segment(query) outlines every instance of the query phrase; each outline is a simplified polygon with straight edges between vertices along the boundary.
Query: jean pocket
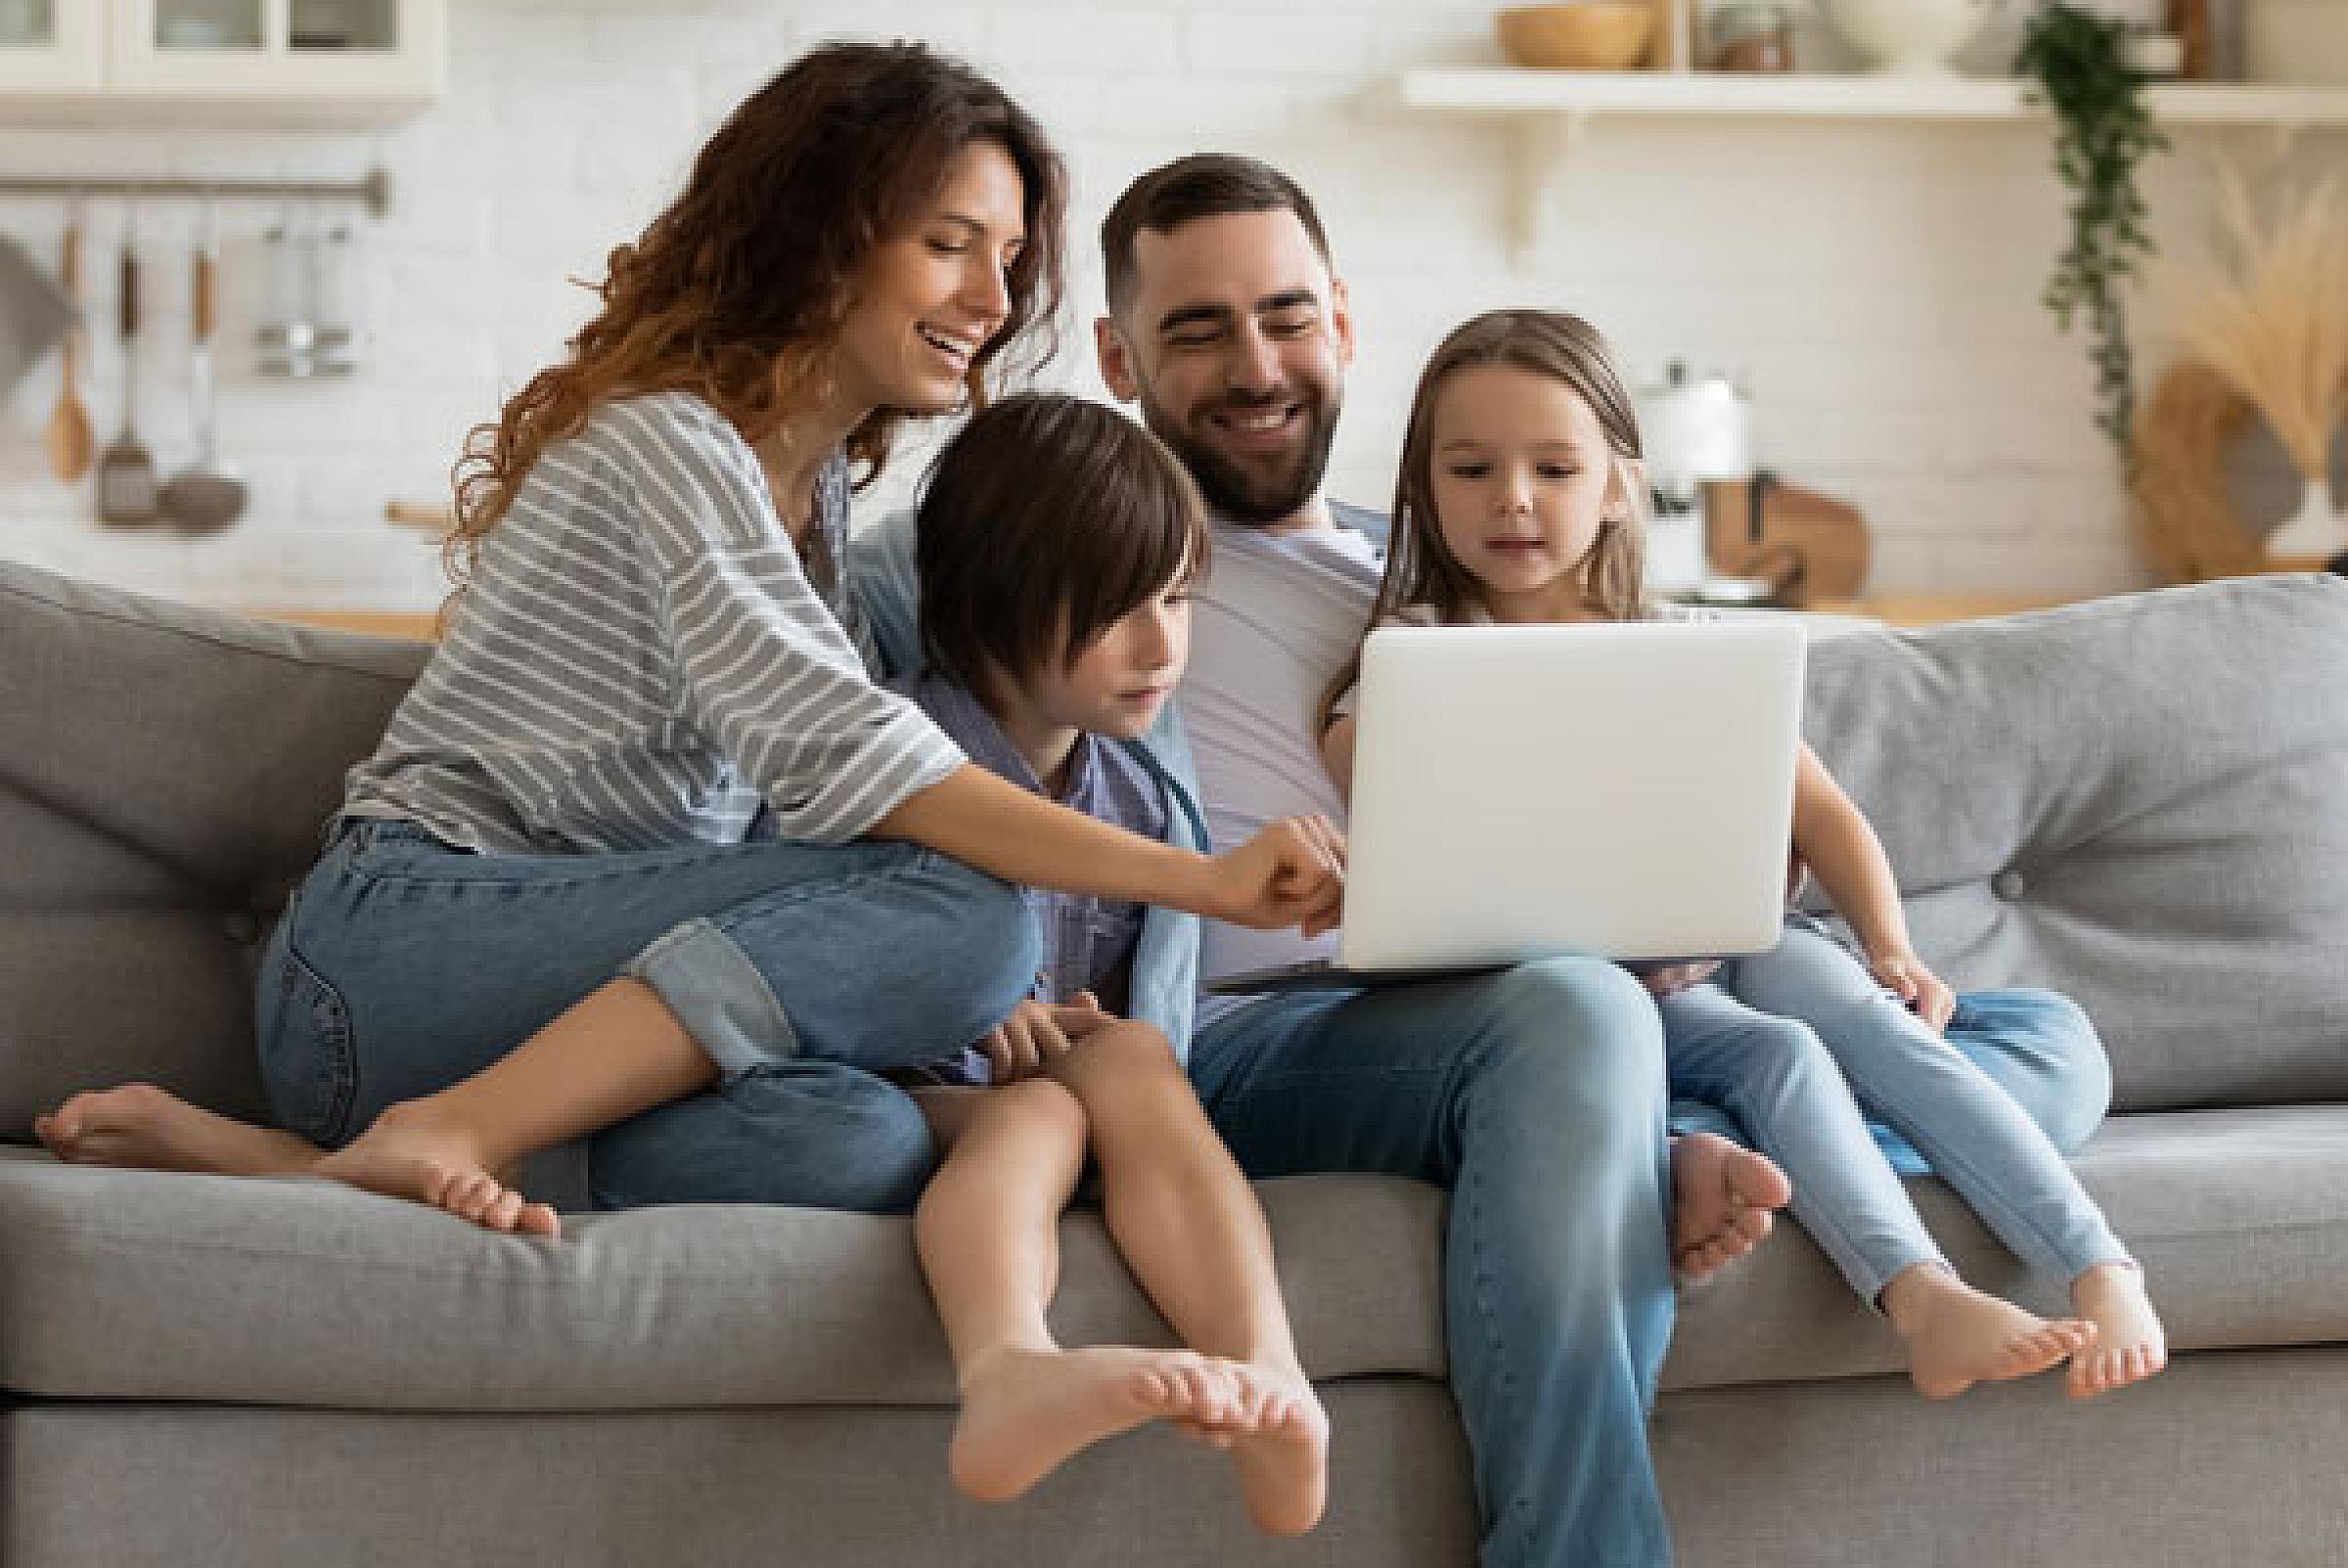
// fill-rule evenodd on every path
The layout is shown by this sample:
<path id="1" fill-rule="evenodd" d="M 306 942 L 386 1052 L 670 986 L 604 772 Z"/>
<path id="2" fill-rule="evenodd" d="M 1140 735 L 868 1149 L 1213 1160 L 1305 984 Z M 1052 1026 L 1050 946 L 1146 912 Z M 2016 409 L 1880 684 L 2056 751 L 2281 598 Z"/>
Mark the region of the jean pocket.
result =
<path id="1" fill-rule="evenodd" d="M 261 977 L 266 1002 L 259 1020 L 258 1051 L 261 1079 L 277 1123 L 283 1130 L 331 1147 L 341 1141 L 356 1093 L 356 1072 L 349 1010 L 341 995 L 281 940 Z"/>

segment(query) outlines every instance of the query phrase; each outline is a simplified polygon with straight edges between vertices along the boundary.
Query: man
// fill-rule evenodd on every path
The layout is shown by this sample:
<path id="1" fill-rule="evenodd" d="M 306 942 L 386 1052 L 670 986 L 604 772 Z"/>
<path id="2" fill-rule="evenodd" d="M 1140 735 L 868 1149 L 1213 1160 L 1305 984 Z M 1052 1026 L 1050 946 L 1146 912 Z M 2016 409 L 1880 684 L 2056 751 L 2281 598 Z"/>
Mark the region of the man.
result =
<path id="1" fill-rule="evenodd" d="M 1664 1562 L 1669 1550 L 1644 1431 L 1672 1318 L 1671 1256 L 1700 1268 L 1751 1247 L 1770 1200 L 1753 1166 L 1724 1163 L 1716 1140 L 1683 1139 L 1680 1234 L 1671 1242 L 1660 1041 L 1647 994 L 1619 967 L 1570 960 L 1526 965 L 1495 978 L 1391 991 L 1202 1002 L 1190 1066 L 1202 1099 L 1247 1174 L 1260 1178 L 1313 1171 L 1377 1171 L 1428 1180 L 1453 1190 L 1446 1277 L 1451 1377 L 1474 1454 L 1486 1568 Z M 1362 632 L 1378 582 L 1377 517 L 1332 505 L 1321 490 L 1355 337 L 1349 303 L 1310 199 L 1283 174 L 1251 159 L 1202 155 L 1147 173 L 1130 186 L 1102 226 L 1109 311 L 1096 326 L 1104 379 L 1189 466 L 1217 517 L 1213 567 L 1196 597 L 1192 667 L 1179 694 L 1214 841 L 1238 842 L 1265 821 L 1302 811 L 1343 816 L 1314 740 L 1315 700 Z M 2103 1112 L 2109 1070 L 2082 1014 L 2051 997 L 2004 995 L 1964 998 L 1950 1033 L 2068 1149 L 2081 1143 Z M 1208 926 L 1203 978 L 1312 956 L 1300 936 Z M 1684 1127 L 1727 1127 L 1718 1111 L 1685 1106 Z M 1922 1170 L 1912 1150 L 1895 1147 L 1895 1163 Z"/>

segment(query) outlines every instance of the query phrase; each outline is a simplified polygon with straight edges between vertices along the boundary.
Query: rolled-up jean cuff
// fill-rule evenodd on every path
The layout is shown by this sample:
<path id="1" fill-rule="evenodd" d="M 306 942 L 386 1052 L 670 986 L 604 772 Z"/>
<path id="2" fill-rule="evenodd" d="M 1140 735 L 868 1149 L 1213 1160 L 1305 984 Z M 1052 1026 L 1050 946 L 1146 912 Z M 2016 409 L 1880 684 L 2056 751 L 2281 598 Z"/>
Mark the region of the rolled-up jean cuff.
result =
<path id="1" fill-rule="evenodd" d="M 723 1082 L 731 1084 L 751 1070 L 799 1053 L 800 1040 L 766 979 L 731 937 L 707 918 L 696 918 L 676 926 L 652 943 L 627 965 L 624 972 L 654 988 L 718 1068 Z"/>

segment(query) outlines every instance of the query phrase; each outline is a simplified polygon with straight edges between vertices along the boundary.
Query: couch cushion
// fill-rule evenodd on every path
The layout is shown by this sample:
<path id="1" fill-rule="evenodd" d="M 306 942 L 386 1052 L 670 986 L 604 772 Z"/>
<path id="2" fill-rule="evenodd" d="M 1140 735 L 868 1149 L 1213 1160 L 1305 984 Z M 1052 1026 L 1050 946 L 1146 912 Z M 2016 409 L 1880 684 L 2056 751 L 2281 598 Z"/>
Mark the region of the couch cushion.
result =
<path id="1" fill-rule="evenodd" d="M 952 1373 L 916 1260 L 909 1220 L 761 1206 L 678 1207 L 568 1218 L 562 1242 L 497 1237 L 420 1207 L 325 1184 L 83 1169 L 14 1149 L 0 1160 L 0 1388 L 54 1396 L 228 1401 L 377 1409 L 576 1410 L 812 1403 L 951 1404 Z M 1361 1177 L 1307 1177 L 1262 1187 L 1306 1361 L 1317 1377 L 1395 1372 L 1441 1375 L 1440 1193 L 1415 1184 Z M 1109 1248 L 1096 1211 L 1063 1224 L 1063 1280 L 1053 1322 L 1069 1343 L 1173 1343 Z"/>
<path id="2" fill-rule="evenodd" d="M 2348 1105 L 2121 1116 L 2108 1121 L 2073 1164 L 2143 1265 L 2174 1349 L 2185 1351 L 2348 1342 Z M 1664 1381 L 1667 1389 L 1881 1374 L 1905 1366 L 1896 1341 L 1882 1318 L 1864 1308 L 1818 1249 L 1788 1222 L 1754 1256 L 1689 1293 Z M 2030 1276 L 1937 1180 L 1909 1183 L 1929 1227 L 1966 1280 L 2045 1312 L 2067 1310 L 2059 1282 Z"/>
<path id="3" fill-rule="evenodd" d="M 2254 578 L 2132 596 L 1997 621 L 1824 642 L 1813 651 L 1805 727 L 1822 756 L 1868 812 L 1891 852 L 1919 950 L 1960 986 L 2048 984 L 2077 999 L 2109 1044 L 2120 1110 L 2348 1100 L 2348 581 L 2332 576 Z"/>
<path id="4" fill-rule="evenodd" d="M 0 1159 L 0 1388 L 65 1397 L 210 1400 L 380 1409 L 571 1410 L 807 1403 L 951 1403 L 951 1374 L 904 1220 L 771 1207 L 683 1207 L 570 1218 L 561 1243 L 495 1237 L 415 1206 L 318 1184 L 80 1169 L 19 1149 Z M 2107 1123 L 2077 1166 L 2143 1261 L 2178 1350 L 2348 1342 L 2348 1106 L 2129 1116 Z M 1440 1287 L 1442 1194 L 1418 1184 L 1365 1177 L 1308 1177 L 1261 1184 L 1300 1345 L 1313 1375 L 1443 1374 Z M 1883 1374 L 1903 1366 L 1895 1340 L 1790 1222 L 1754 1256 L 1688 1294 L 1663 1385 L 1675 1389 Z M 1053 1321 L 1068 1343 L 1172 1341 L 1108 1247 L 1096 1212 L 1063 1224 L 1064 1280 Z M 1927 1220 L 1968 1280 L 2053 1311 L 2059 1284 L 2028 1277 L 1938 1182 L 1911 1183 Z"/>
<path id="5" fill-rule="evenodd" d="M 78 1088 L 146 1078 L 208 1106 L 248 1117 L 263 1113 L 251 1041 L 250 974 L 270 922 L 318 852 L 321 825 L 340 800 L 343 770 L 372 746 L 425 656 L 423 646 L 274 625 L 172 605 L 0 562 L 0 842 L 7 850 L 0 889 L 0 1137 L 25 1138 L 31 1117 Z"/>

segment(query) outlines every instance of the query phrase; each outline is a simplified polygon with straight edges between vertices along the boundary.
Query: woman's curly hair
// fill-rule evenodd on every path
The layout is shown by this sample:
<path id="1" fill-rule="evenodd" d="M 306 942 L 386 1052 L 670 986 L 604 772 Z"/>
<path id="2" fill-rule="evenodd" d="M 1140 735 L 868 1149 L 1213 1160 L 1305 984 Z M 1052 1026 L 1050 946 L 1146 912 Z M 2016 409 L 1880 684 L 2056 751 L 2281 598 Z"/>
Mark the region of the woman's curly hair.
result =
<path id="1" fill-rule="evenodd" d="M 599 311 L 569 341 L 566 359 L 538 373 L 491 421 L 473 428 L 455 469 L 456 519 L 443 559 L 459 591 L 470 578 L 480 547 L 545 448 L 576 432 L 604 401 L 680 388 L 702 396 L 754 444 L 829 391 L 832 355 L 862 265 L 875 247 L 921 214 L 961 150 L 980 141 L 1002 148 L 1021 175 L 1026 242 L 1008 271 L 1009 315 L 968 372 L 972 404 L 984 404 L 986 371 L 1003 349 L 1017 342 L 1030 369 L 1049 360 L 1064 284 L 1065 166 L 1036 122 L 988 78 L 915 44 L 830 44 L 792 63 L 738 108 L 699 154 L 683 192 L 635 241 L 610 252 Z M 868 483 L 885 461 L 901 411 L 879 408 L 850 432 L 845 448 Z"/>

